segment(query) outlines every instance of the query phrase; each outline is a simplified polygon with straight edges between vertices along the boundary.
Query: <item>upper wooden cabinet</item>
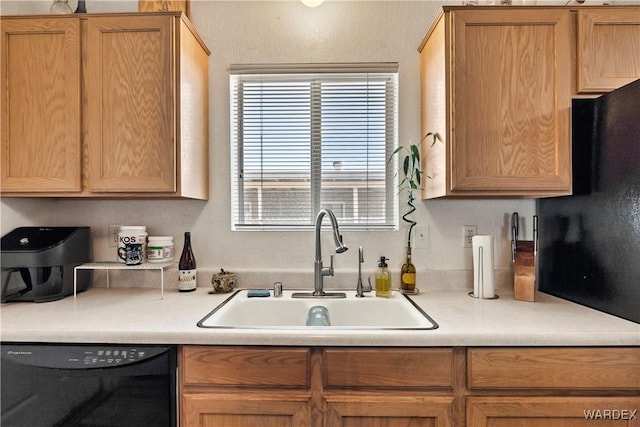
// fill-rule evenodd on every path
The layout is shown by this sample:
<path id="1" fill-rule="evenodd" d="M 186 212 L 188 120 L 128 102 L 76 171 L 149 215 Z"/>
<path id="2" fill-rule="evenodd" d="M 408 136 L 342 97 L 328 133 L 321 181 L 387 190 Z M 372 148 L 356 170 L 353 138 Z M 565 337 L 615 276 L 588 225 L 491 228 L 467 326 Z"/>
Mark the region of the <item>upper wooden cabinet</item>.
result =
<path id="1" fill-rule="evenodd" d="M 640 78 L 640 7 L 621 7 L 617 8 L 581 9 L 577 11 L 577 77 L 579 93 L 598 93 L 610 91 Z"/>
<path id="2" fill-rule="evenodd" d="M 81 191 L 81 134 L 80 119 L 81 115 L 80 84 L 80 21 L 76 19 L 13 19 L 3 18 L 0 27 L 2 33 L 1 46 L 1 100 L 1 155 L 2 159 L 1 188 L 3 193 L 21 191 L 39 192 L 44 191 L 77 192 Z"/>
<path id="3" fill-rule="evenodd" d="M 9 132 L 2 132 L 2 192 L 5 196 L 83 197 L 208 198 L 208 51 L 187 19 L 177 13 L 95 15 L 60 17 L 19 17 L 2 19 L 2 120 Z"/>
<path id="4" fill-rule="evenodd" d="M 548 7 L 445 7 L 420 46 L 421 74 L 422 134 L 438 132 L 443 142 L 423 147 L 423 172 L 431 178 L 425 181 L 422 198 L 455 197 L 542 197 L 572 194 L 571 145 L 571 99 L 580 92 L 607 91 L 640 77 L 640 7 L 602 7 L 584 8 Z"/>
<path id="5" fill-rule="evenodd" d="M 568 10 L 555 8 L 487 8 L 445 7 L 444 11 L 432 28 L 421 47 L 421 77 L 422 133 L 439 132 L 443 143 L 423 147 L 424 173 L 432 179 L 426 179 L 423 197 L 534 196 L 570 194 L 571 188 L 570 109 L 571 105 L 571 18 Z"/>

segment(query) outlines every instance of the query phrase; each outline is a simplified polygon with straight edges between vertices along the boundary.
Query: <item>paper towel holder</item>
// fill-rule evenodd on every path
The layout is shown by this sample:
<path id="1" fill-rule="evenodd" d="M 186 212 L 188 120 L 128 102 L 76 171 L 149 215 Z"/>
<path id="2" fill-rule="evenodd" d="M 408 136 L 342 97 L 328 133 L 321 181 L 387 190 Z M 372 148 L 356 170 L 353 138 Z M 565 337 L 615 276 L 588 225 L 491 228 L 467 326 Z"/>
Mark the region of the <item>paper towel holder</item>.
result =
<path id="1" fill-rule="evenodd" d="M 476 296 L 474 292 L 472 291 L 468 293 L 469 296 L 476 299 L 481 299 L 494 300 L 499 298 L 499 296 L 497 294 L 493 294 L 495 295 L 491 297 L 482 297 Z"/>
<path id="2" fill-rule="evenodd" d="M 484 270 L 483 272 L 484 266 L 484 247 L 479 245 L 478 250 L 478 265 L 477 280 L 480 282 L 484 280 Z M 494 291 L 494 296 L 486 297 L 477 295 L 473 290 L 467 294 L 471 297 L 478 299 L 485 299 L 492 300 L 500 298 Z"/>

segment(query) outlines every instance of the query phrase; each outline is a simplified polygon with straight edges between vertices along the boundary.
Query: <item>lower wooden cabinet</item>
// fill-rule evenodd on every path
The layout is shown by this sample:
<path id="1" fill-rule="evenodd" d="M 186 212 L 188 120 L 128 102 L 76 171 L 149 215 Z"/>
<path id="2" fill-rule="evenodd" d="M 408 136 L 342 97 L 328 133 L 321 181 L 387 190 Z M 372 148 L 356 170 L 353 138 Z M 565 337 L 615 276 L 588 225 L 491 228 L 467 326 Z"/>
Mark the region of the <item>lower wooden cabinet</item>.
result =
<path id="1" fill-rule="evenodd" d="M 282 427 L 451 427 L 454 402 L 454 349 L 376 348 L 221 347 L 183 346 L 181 353 L 180 414 L 182 427 Z"/>
<path id="2" fill-rule="evenodd" d="M 454 361 L 457 353 L 451 348 L 327 348 L 322 351 L 323 379 L 324 422 L 321 426 L 332 427 L 418 427 L 453 426 L 454 390 L 455 378 Z"/>
<path id="3" fill-rule="evenodd" d="M 472 348 L 467 350 L 467 390 L 466 407 L 467 427 L 589 427 L 640 426 L 640 348 L 598 348 L 584 347 L 580 348 Z"/>
<path id="4" fill-rule="evenodd" d="M 568 397 L 543 397 L 539 396 L 515 397 L 502 396 L 500 397 L 471 397 L 467 399 L 467 425 L 477 427 L 573 427 L 636 426 L 640 425 L 638 421 L 639 397 L 605 397 L 601 396 L 593 397 L 576 396 Z"/>
<path id="5" fill-rule="evenodd" d="M 316 348 L 300 347 L 182 346 L 180 361 L 180 415 L 182 427 L 526 427 L 640 427 L 640 348 L 384 348 L 338 347 Z"/>

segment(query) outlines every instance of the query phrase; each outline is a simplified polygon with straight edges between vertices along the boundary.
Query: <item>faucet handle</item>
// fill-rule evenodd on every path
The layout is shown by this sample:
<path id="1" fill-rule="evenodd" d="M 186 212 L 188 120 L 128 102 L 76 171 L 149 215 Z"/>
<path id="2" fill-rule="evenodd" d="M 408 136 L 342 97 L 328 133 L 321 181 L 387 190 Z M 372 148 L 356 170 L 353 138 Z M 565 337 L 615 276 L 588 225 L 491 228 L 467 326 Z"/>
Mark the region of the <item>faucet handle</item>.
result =
<path id="1" fill-rule="evenodd" d="M 283 290 L 283 286 L 281 282 L 274 282 L 273 287 L 273 296 L 276 297 L 281 297 L 282 295 Z"/>

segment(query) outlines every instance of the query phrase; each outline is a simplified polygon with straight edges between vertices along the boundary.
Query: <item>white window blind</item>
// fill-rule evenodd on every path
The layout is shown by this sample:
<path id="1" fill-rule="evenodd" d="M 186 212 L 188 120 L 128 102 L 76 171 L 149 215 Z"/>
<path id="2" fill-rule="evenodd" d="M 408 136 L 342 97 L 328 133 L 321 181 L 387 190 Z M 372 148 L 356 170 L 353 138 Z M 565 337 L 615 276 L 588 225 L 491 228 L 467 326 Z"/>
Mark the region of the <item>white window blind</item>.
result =
<path id="1" fill-rule="evenodd" d="M 231 134 L 232 228 L 236 230 L 246 228 L 305 228 L 313 226 L 316 214 L 322 208 L 332 208 L 342 227 L 368 229 L 397 227 L 397 212 L 395 200 L 393 163 L 386 162 L 397 143 L 397 64 L 362 64 L 332 65 L 232 66 L 230 75 L 231 107 Z"/>

